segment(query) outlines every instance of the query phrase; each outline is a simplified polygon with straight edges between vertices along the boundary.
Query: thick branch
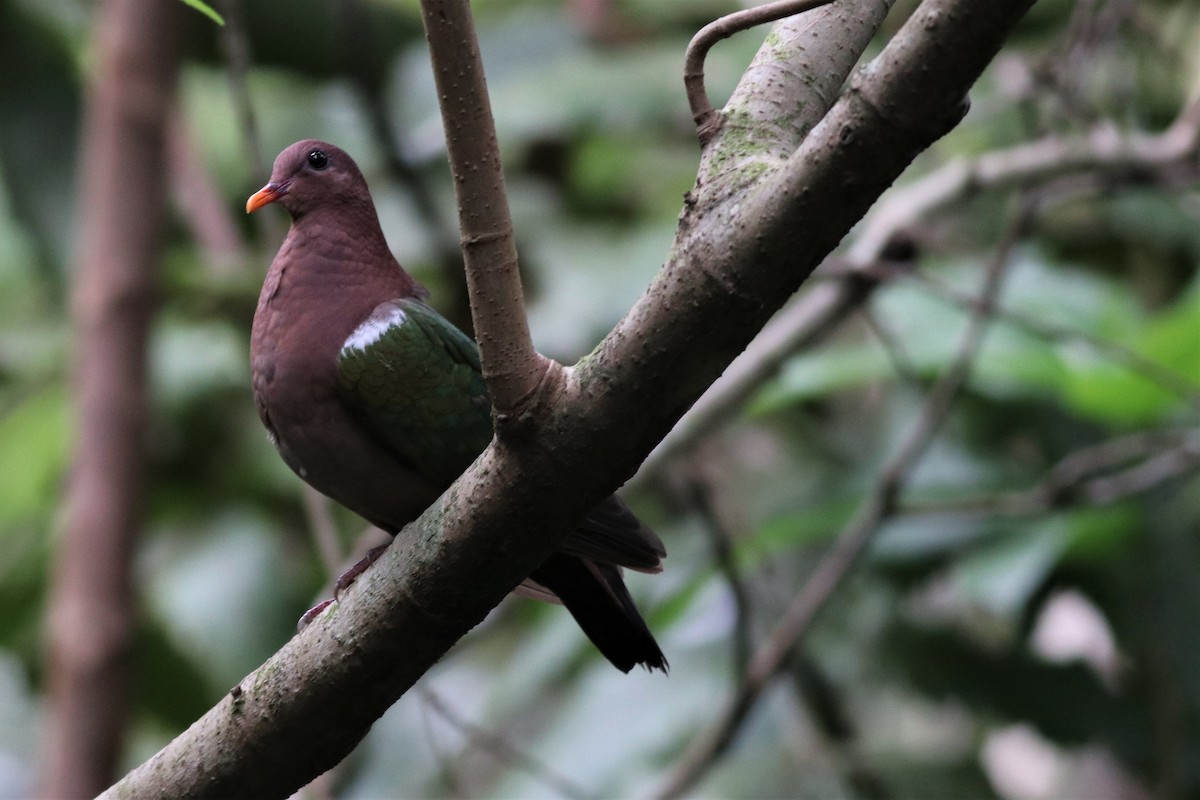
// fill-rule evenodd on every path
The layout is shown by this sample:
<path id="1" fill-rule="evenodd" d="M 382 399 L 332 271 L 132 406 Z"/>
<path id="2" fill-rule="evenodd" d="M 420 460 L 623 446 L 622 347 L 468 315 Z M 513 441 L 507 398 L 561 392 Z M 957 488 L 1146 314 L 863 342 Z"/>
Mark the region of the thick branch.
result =
<path id="1" fill-rule="evenodd" d="M 963 0 L 924 3 L 874 62 L 855 78 L 850 87 L 789 160 L 736 202 L 712 209 L 694 229 L 683 221 L 676 247 L 659 277 L 599 348 L 573 375 L 576 387 L 607 385 L 610 391 L 589 394 L 589 422 L 600 429 L 589 452 L 593 464 L 618 464 L 632 471 L 638 456 L 655 446 L 678 416 L 746 345 L 750 339 L 920 150 L 942 135 L 961 114 L 967 89 L 1031 2 L 1024 0 L 980 4 Z M 646 413 L 647 392 L 662 404 L 657 413 Z"/>
<path id="2" fill-rule="evenodd" d="M 895 0 L 868 0 L 864 2 L 834 4 L 776 24 L 750 64 L 720 116 L 720 136 L 708 139 L 698 173 L 692 214 L 704 214 L 709 207 L 726 202 L 728 196 L 751 187 L 768 172 L 780 168 L 831 107 L 843 85 Z"/>
<path id="3" fill-rule="evenodd" d="M 783 167 L 729 208 L 717 207 L 682 220 L 678 243 L 662 275 L 599 349 L 571 371 L 551 370 L 530 407 L 528 435 L 518 443 L 495 442 L 427 513 L 399 535 L 403 546 L 392 548 L 325 613 L 185 733 L 116 787 L 109 796 L 256 797 L 284 795 L 343 757 L 390 704 L 558 545 L 563 534 L 600 496 L 625 479 L 669 428 L 920 149 L 944 132 L 969 86 L 1032 0 L 980 3 L 969 0 L 926 1 L 912 22 Z M 488 313 L 478 310 L 478 331 L 493 359 L 502 340 L 489 341 Z M 513 309 L 520 294 L 491 298 Z M 461 27 L 454 46 L 466 47 Z"/>
<path id="4" fill-rule="evenodd" d="M 462 242 L 470 299 L 482 364 L 498 423 L 524 410 L 552 363 L 534 350 L 525 314 L 514 235 L 504 184 L 503 172 L 480 54 L 468 0 L 423 0 L 422 7 L 459 209 Z"/>

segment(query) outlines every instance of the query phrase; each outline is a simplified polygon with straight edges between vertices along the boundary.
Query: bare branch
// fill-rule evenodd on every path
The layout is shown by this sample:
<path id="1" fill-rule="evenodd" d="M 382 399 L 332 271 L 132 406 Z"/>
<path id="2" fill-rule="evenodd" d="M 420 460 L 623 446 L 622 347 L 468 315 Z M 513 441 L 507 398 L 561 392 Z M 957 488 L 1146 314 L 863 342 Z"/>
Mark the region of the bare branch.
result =
<path id="1" fill-rule="evenodd" d="M 763 383 L 775 376 L 793 354 L 820 341 L 871 295 L 879 281 L 863 272 L 844 273 L 836 280 L 823 283 L 792 300 L 730 365 L 721 376 L 688 411 L 644 461 L 635 481 L 640 482 L 659 474 L 664 467 L 685 453 L 733 415 Z"/>
<path id="2" fill-rule="evenodd" d="M 226 203 L 202 161 L 195 142 L 179 109 L 174 108 L 168 124 L 168 162 L 172 198 L 181 211 L 180 221 L 187 226 L 214 275 L 228 277 L 246 263 L 246 249 L 240 232 Z"/>
<path id="3" fill-rule="evenodd" d="M 1040 482 L 1025 490 L 970 496 L 934 502 L 907 500 L 900 511 L 905 514 L 971 513 L 1013 516 L 1034 516 L 1071 505 L 1103 506 L 1112 504 L 1200 471 L 1200 433 L 1191 430 L 1177 431 L 1152 430 L 1118 437 L 1084 448 L 1065 457 L 1052 467 Z"/>
<path id="4" fill-rule="evenodd" d="M 1200 384 L 1118 342 L 1103 338 L 1072 327 L 1056 324 L 1012 308 L 999 307 L 993 312 L 998 319 L 1047 340 L 1081 342 L 1116 363 L 1185 401 L 1196 411 L 1200 413 Z M 964 308 L 975 308 L 979 300 L 933 277 L 918 273 L 905 273 L 903 277 L 916 281 L 935 295 Z"/>
<path id="5" fill-rule="evenodd" d="M 836 325 L 869 298 L 871 287 L 887 277 L 877 270 L 884 249 L 894 237 L 932 213 L 974 192 L 996 191 L 1018 185 L 1040 185 L 1073 170 L 1104 170 L 1178 166 L 1193 159 L 1200 144 L 1200 97 L 1189 104 L 1167 130 L 1158 135 L 1118 134 L 1110 128 L 1098 129 L 1089 136 L 1077 139 L 1055 136 L 951 164 L 889 194 L 869 215 L 863 230 L 855 239 L 846 258 L 826 260 L 838 266 L 833 280 L 813 288 L 777 316 L 688 412 L 645 462 L 636 479 L 645 480 L 732 416 L 760 385 L 775 376 L 788 358 L 818 341 L 821 333 Z M 1010 309 L 1002 309 L 996 315 L 1047 338 L 1082 340 L 1130 369 L 1196 405 L 1200 401 L 1195 384 L 1117 343 L 1092 337 L 1083 332 L 1054 325 Z M 919 273 L 911 276 L 963 306 L 973 301 Z M 841 279 L 846 271 L 858 271 L 873 282 L 867 287 Z M 1059 154 L 1075 153 L 1074 161 L 1058 162 Z"/>
<path id="6" fill-rule="evenodd" d="M 729 588 L 734 607 L 733 652 L 734 674 L 739 681 L 744 674 L 749 662 L 753 640 L 752 612 L 750 592 L 736 562 L 732 535 L 718 510 L 712 480 L 704 474 L 699 464 L 693 463 L 684 478 L 684 484 L 680 489 L 683 499 L 700 514 L 709 540 L 714 562 Z"/>
<path id="7" fill-rule="evenodd" d="M 874 263 L 888 241 L 896 234 L 936 210 L 977 192 L 1032 185 L 1075 172 L 1096 170 L 1114 172 L 1156 169 L 1177 165 L 1194 158 L 1200 145 L 1200 97 L 1188 104 L 1177 119 L 1163 133 L 1151 135 L 1140 132 L 1121 132 L 1110 124 L 1102 124 L 1082 136 L 1051 136 L 1003 150 L 992 151 L 976 157 L 957 160 L 892 193 L 874 209 L 847 256 L 853 265 L 862 266 Z"/>
<path id="8" fill-rule="evenodd" d="M 422 0 L 422 7 L 459 209 L 463 251 L 475 328 L 485 378 L 495 412 L 498 432 L 503 435 L 505 420 L 515 419 L 525 410 L 554 363 L 540 355 L 533 347 L 524 308 L 513 228 L 507 200 L 497 138 L 468 0 Z"/>
<path id="9" fill-rule="evenodd" d="M 247 160 L 253 170 L 256 182 L 265 182 L 270 176 L 270 167 L 264 159 L 259 143 L 257 120 L 247 85 L 247 73 L 251 63 L 249 43 L 244 24 L 241 0 L 218 0 L 226 22 L 219 31 L 219 42 L 226 66 L 227 80 L 239 129 L 241 141 Z"/>

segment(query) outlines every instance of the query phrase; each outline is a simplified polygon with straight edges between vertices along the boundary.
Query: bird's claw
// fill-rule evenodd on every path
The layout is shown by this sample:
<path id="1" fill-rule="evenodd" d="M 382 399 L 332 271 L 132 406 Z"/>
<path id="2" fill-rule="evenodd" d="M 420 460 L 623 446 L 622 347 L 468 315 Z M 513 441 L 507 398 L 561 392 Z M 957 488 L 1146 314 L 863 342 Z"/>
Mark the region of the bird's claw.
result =
<path id="1" fill-rule="evenodd" d="M 302 631 L 311 623 L 329 606 L 336 601 L 336 597 L 330 599 L 326 599 L 304 613 L 299 620 L 297 626 L 297 632 Z"/>
<path id="2" fill-rule="evenodd" d="M 333 591 L 333 597 L 323 601 L 304 613 L 298 622 L 297 631 L 301 631 L 314 621 L 326 608 L 340 599 L 340 594 L 347 588 L 380 557 L 390 542 L 373 548 L 359 561 L 336 579 Z"/>
<path id="3" fill-rule="evenodd" d="M 333 600 L 338 600 L 341 592 L 345 590 L 377 560 L 389 546 L 390 542 L 374 547 L 367 551 L 363 558 L 338 577 L 334 585 Z"/>

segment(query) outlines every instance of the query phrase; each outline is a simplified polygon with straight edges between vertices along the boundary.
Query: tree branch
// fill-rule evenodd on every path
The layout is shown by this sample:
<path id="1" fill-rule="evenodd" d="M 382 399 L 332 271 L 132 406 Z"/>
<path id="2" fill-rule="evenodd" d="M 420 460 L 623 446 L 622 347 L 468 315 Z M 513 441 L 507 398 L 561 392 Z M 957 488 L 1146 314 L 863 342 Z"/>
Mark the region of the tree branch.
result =
<path id="1" fill-rule="evenodd" d="M 519 442 L 496 441 L 420 519 L 400 533 L 404 547 L 392 547 L 322 615 L 171 744 L 109 791 L 107 797 L 256 797 L 284 795 L 345 756 L 386 709 L 557 546 L 581 514 L 633 472 L 642 458 L 919 151 L 943 133 L 960 112 L 962 96 L 1033 0 L 927 0 L 871 68 L 862 74 L 794 154 L 774 170 L 760 171 L 761 185 L 743 184 L 734 201 L 723 205 L 713 198 L 731 196 L 720 183 L 701 186 L 695 203 L 681 221 L 677 242 L 660 277 L 596 352 L 569 370 L 550 370 L 532 398 Z M 510 320 L 493 319 L 498 309 L 519 307 L 510 241 L 495 267 L 477 274 L 476 301 L 477 327 L 487 360 L 512 355 L 526 365 L 496 382 L 509 400 L 523 401 L 532 357 L 522 336 L 513 354 L 504 353 Z M 467 215 L 471 230 L 498 237 L 467 241 L 475 255 L 508 235 L 505 230 L 478 224 L 495 210 L 481 208 Z M 461 204 L 481 197 L 464 189 L 477 178 L 457 174 Z M 471 28 L 456 18 L 454 46 L 461 50 Z M 447 137 L 453 149 L 473 134 L 450 125 Z M 841 85 L 843 75 L 814 75 L 817 84 Z M 704 156 L 719 152 L 726 126 Z M 803 71 L 802 65 L 781 60 L 780 70 Z M 480 174 L 499 165 L 474 161 Z M 486 113 L 468 105 L 477 122 Z M 442 89 L 454 102 L 461 95 Z"/>
<path id="2" fill-rule="evenodd" d="M 889 241 L 938 210 L 977 192 L 998 191 L 1017 186 L 1039 186 L 1064 175 L 1087 170 L 1122 171 L 1180 168 L 1193 160 L 1200 145 L 1200 101 L 1197 97 L 1161 134 L 1119 133 L 1108 126 L 1080 136 L 1056 135 L 951 163 L 892 193 L 873 209 L 845 258 L 839 258 L 834 279 L 815 287 L 780 312 L 687 413 L 645 461 L 636 478 L 639 482 L 654 477 L 663 467 L 722 424 L 797 351 L 808 348 L 868 300 L 878 283 L 890 277 L 875 270 Z M 1194 407 L 1200 401 L 1194 384 L 1123 346 L 1036 319 L 1012 310 L 997 310 L 997 315 L 1045 337 L 1081 339 L 1120 363 L 1182 397 Z M 967 304 L 961 296 L 920 273 L 905 273 L 955 302 Z M 868 285 L 847 278 L 857 272 Z"/>
<path id="3" fill-rule="evenodd" d="M 970 496 L 935 502 L 905 501 L 901 513 L 916 515 L 948 513 L 995 514 L 1009 516 L 1031 516 L 1049 513 L 1068 504 L 1084 504 L 1103 507 L 1156 488 L 1166 482 L 1182 478 L 1200 470 L 1200 433 L 1192 430 L 1173 431 L 1151 430 L 1122 436 L 1083 448 L 1066 456 L 1053 466 L 1040 482 L 1024 490 Z"/>
<path id="4" fill-rule="evenodd" d="M 557 366 L 534 350 L 525 313 L 513 228 L 505 191 L 503 172 L 477 39 L 468 0 L 422 0 L 422 8 L 459 210 L 461 237 L 476 337 L 479 342 L 483 373 L 490 392 L 499 433 L 504 434 L 504 421 L 522 414 L 549 370 Z"/>
<path id="5" fill-rule="evenodd" d="M 1076 136 L 1053 135 L 1006 149 L 991 151 L 976 157 L 957 160 L 894 192 L 875 208 L 847 257 L 855 265 L 871 264 L 890 237 L 936 210 L 977 192 L 1017 187 L 1085 170 L 1134 171 L 1168 167 L 1193 159 L 1200 147 L 1200 100 L 1199 96 L 1186 106 L 1177 119 L 1163 133 L 1123 132 L 1108 124 L 1103 124 L 1084 134 Z"/>
<path id="6" fill-rule="evenodd" d="M 421 699 L 450 725 L 461 733 L 471 746 L 479 749 L 504 764 L 523 771 L 555 791 L 560 796 L 569 800 L 592 800 L 594 795 L 532 755 L 515 746 L 504 737 L 467 720 L 442 699 L 433 689 L 421 689 L 420 693 Z"/>

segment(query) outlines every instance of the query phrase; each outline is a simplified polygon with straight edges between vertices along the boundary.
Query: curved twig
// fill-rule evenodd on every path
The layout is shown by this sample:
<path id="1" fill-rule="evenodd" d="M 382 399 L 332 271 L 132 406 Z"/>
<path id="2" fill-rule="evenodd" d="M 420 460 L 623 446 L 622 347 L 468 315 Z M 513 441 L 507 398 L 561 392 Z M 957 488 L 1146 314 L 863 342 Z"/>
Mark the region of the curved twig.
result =
<path id="1" fill-rule="evenodd" d="M 760 25 L 803 13 L 828 4 L 834 0 L 779 0 L 776 2 L 735 12 L 720 18 L 703 27 L 693 38 L 687 48 L 685 58 L 684 83 L 688 100 L 697 129 L 697 134 L 702 145 L 706 144 L 718 129 L 720 120 L 708 97 L 704 82 L 704 64 L 708 51 L 718 42 L 738 32 Z"/>

